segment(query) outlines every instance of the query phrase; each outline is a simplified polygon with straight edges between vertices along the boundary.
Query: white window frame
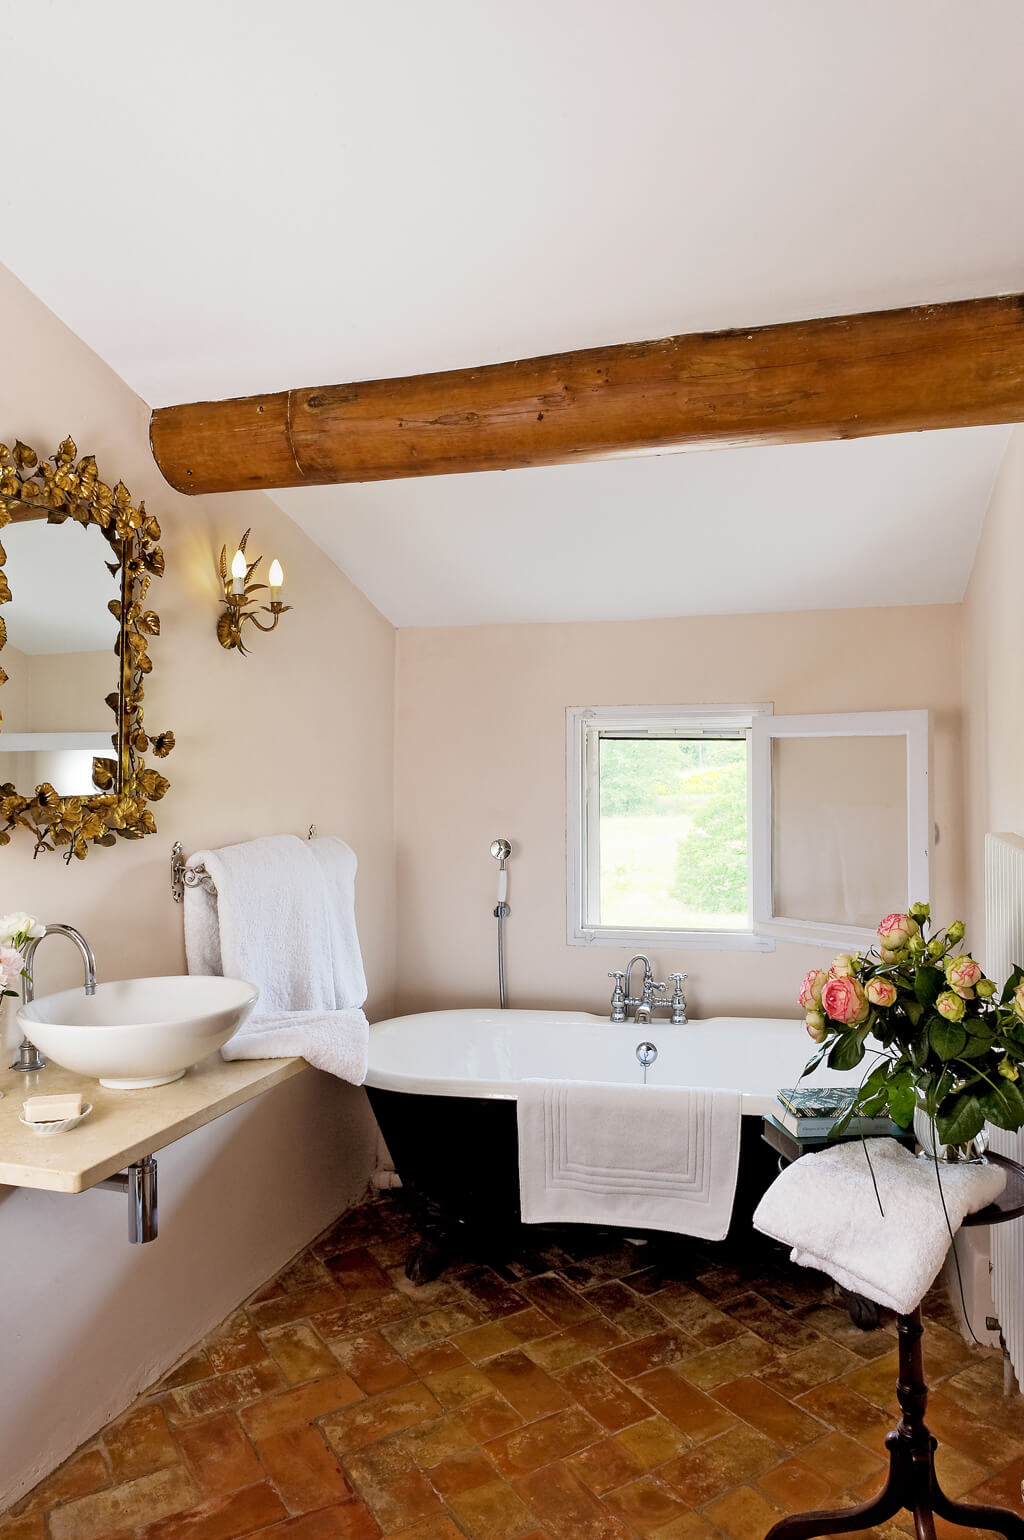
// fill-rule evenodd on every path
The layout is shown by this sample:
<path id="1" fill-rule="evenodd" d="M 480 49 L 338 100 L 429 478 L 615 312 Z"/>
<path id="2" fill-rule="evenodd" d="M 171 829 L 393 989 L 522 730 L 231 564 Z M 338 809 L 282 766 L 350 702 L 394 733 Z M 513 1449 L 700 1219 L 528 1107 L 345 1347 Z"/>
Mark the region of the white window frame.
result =
<path id="1" fill-rule="evenodd" d="M 905 740 L 907 785 L 907 895 L 897 895 L 897 907 L 929 900 L 929 848 L 932 825 L 929 771 L 929 714 L 926 709 L 882 712 L 769 716 L 755 717 L 752 731 L 753 847 L 753 922 L 756 933 L 787 940 L 860 950 L 876 942 L 876 932 L 862 927 L 826 924 L 776 915 L 773 911 L 772 798 L 772 742 L 778 738 L 902 736 Z"/>
<path id="2" fill-rule="evenodd" d="M 776 945 L 773 937 L 759 934 L 753 929 L 734 930 L 591 926 L 584 923 L 599 881 L 598 840 L 598 744 L 601 733 L 633 737 L 710 736 L 723 732 L 743 733 L 750 743 L 752 722 L 773 710 L 769 703 L 747 705 L 568 708 L 566 715 L 567 819 L 567 940 L 570 945 L 667 945 L 684 948 L 772 951 Z M 753 863 L 753 755 L 748 760 L 748 859 Z M 753 912 L 754 873 L 751 869 L 751 916 Z"/>

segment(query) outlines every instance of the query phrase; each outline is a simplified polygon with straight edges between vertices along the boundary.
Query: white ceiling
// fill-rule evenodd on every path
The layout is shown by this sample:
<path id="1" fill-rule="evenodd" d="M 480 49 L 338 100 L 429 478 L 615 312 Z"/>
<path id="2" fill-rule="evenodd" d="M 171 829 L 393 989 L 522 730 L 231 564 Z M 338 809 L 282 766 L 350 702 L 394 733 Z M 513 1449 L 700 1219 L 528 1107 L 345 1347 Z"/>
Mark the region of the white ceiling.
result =
<path id="1" fill-rule="evenodd" d="M 300 7 L 269 0 L 176 0 L 173 11 L 132 0 L 25 0 L 0 7 L 0 48 L 19 64 L 4 73 L 6 178 L 0 258 L 151 404 L 455 367 L 613 341 L 1024 289 L 1024 201 L 1017 195 L 1024 114 L 1024 7 L 1016 0 L 715 0 L 430 0 L 308 0 Z M 651 614 L 650 580 L 607 559 L 584 579 L 579 557 L 596 523 L 606 552 L 644 530 L 648 547 L 678 556 L 700 539 L 678 514 L 698 499 L 705 527 L 728 529 L 741 550 L 753 550 L 768 510 L 791 510 L 764 551 L 756 587 L 782 595 L 799 552 L 790 543 L 811 508 L 823 559 L 843 553 L 867 509 L 849 496 L 848 466 L 888 502 L 889 520 L 933 519 L 951 533 L 885 602 L 960 596 L 978 517 L 1004 439 L 976 433 L 945 449 L 938 434 L 884 445 L 776 449 L 282 495 L 281 500 L 386 612 L 443 624 L 480 614 L 482 572 L 536 573 L 538 526 L 558 578 L 547 595 L 518 581 L 502 603 L 513 620 L 549 612 L 560 588 L 564 619 L 585 601 L 597 613 Z M 658 613 L 751 606 L 741 571 L 715 578 L 714 548 L 696 575 L 690 560 L 676 585 L 657 573 Z M 414 601 L 401 547 L 444 547 L 466 524 L 465 561 L 448 546 L 448 572 Z M 868 566 L 848 591 L 852 603 L 877 602 L 878 573 Z"/>
<path id="2" fill-rule="evenodd" d="M 993 478 L 1010 430 L 996 427 L 819 444 L 750 449 L 278 492 L 278 501 L 395 625 L 590 620 L 958 602 L 963 595 Z"/>

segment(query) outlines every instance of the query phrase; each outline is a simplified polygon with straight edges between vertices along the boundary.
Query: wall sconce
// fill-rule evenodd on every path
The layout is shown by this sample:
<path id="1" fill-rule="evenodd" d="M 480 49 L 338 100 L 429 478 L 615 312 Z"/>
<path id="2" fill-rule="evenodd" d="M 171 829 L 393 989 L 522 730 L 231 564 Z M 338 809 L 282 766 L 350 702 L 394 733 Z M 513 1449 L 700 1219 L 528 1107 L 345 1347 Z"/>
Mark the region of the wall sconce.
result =
<path id="1" fill-rule="evenodd" d="M 224 598 L 224 610 L 217 623 L 217 638 L 225 649 L 238 649 L 244 656 L 247 651 L 242 638 L 244 622 L 251 621 L 260 631 L 269 632 L 277 628 L 280 616 L 292 606 L 280 603 L 280 592 L 283 585 L 283 572 L 279 561 L 275 558 L 270 565 L 267 584 L 251 581 L 263 556 L 249 562 L 246 556 L 246 546 L 251 530 L 246 530 L 232 559 L 229 577 L 226 555 L 226 546 L 222 548 L 219 565 Z M 250 607 L 250 595 L 265 588 L 269 589 L 270 603 L 261 608 L 273 617 L 270 625 L 259 621 L 255 606 Z"/>

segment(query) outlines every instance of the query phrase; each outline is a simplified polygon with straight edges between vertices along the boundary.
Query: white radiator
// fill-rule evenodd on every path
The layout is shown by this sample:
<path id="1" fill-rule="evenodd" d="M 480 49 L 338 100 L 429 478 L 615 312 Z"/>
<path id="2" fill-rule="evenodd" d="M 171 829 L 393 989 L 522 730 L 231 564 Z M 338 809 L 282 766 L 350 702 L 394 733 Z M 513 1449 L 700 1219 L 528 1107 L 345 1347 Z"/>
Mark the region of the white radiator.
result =
<path id="1" fill-rule="evenodd" d="M 985 841 L 985 903 L 986 921 L 985 972 L 1001 985 L 1016 963 L 1024 961 L 1024 838 L 1010 834 L 988 834 Z M 1024 1383 L 1024 1223 L 1008 1223 L 990 1228 L 993 1297 L 1007 1350 L 1019 1383 Z M 989 1126 L 990 1148 L 1024 1163 L 1024 1129 L 1012 1134 Z"/>

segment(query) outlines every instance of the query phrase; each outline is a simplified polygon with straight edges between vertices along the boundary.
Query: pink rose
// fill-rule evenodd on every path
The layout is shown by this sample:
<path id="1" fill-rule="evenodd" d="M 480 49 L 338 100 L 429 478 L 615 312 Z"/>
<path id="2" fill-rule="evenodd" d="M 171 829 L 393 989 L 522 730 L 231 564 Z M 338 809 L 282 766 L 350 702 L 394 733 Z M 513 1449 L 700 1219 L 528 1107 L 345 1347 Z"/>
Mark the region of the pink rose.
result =
<path id="1" fill-rule="evenodd" d="M 809 1011 L 805 1018 L 805 1028 L 808 1034 L 814 1042 L 819 1044 L 824 1041 L 828 1030 L 826 1021 L 820 1011 Z"/>
<path id="2" fill-rule="evenodd" d="M 877 977 L 870 980 L 867 984 L 865 990 L 866 997 L 870 1004 L 882 1008 L 887 1008 L 893 1005 L 897 998 L 897 991 L 894 985 L 889 980 Z"/>
<path id="3" fill-rule="evenodd" d="M 883 918 L 876 931 L 882 947 L 890 951 L 898 950 L 907 945 L 911 937 L 918 935 L 920 928 L 917 922 L 907 913 L 891 913 Z"/>
<path id="4" fill-rule="evenodd" d="M 828 1017 L 835 1021 L 851 1025 L 862 1023 L 869 1014 L 869 1005 L 863 989 L 859 982 L 851 977 L 829 978 L 822 994 L 821 1004 Z"/>
<path id="5" fill-rule="evenodd" d="M 809 1010 L 820 1002 L 822 991 L 829 975 L 823 969 L 813 969 L 804 976 L 798 996 L 798 1002 L 805 1010 Z"/>
<path id="6" fill-rule="evenodd" d="M 965 1006 L 964 1001 L 958 994 L 951 991 L 945 991 L 939 994 L 935 1002 L 936 1010 L 942 1017 L 951 1022 L 959 1022 L 965 1014 Z"/>
<path id="7" fill-rule="evenodd" d="M 963 955 L 948 959 L 945 964 L 946 979 L 950 988 L 963 998 L 974 998 L 974 986 L 982 979 L 982 969 L 970 956 Z"/>
<path id="8" fill-rule="evenodd" d="M 832 978 L 853 976 L 855 972 L 855 960 L 850 954 L 840 954 L 832 961 L 828 973 L 828 977 Z"/>
<path id="9" fill-rule="evenodd" d="M 0 965 L 10 977 L 18 977 L 25 963 L 21 953 L 17 949 L 7 946 L 0 946 Z"/>

